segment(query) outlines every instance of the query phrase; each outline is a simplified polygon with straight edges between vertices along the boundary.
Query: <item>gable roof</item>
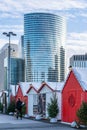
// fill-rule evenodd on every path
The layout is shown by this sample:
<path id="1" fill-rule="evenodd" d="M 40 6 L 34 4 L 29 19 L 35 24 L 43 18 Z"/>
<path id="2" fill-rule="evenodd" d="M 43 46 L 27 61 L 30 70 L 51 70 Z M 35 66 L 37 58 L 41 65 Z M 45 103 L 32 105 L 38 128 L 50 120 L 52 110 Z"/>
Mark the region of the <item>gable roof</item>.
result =
<path id="1" fill-rule="evenodd" d="M 52 89 L 50 85 L 47 84 L 49 83 L 43 82 L 38 90 L 39 93 L 43 88 L 45 86 L 46 86 L 53 91 L 54 91 L 53 87 Z"/>
<path id="2" fill-rule="evenodd" d="M 24 97 L 25 96 L 28 94 L 26 93 L 29 88 L 29 82 L 20 82 L 19 85 L 22 91 Z"/>
<path id="3" fill-rule="evenodd" d="M 28 94 L 32 88 L 33 90 L 34 88 L 34 92 L 35 90 L 38 94 L 38 89 L 40 88 L 41 84 L 41 82 L 34 82 L 30 83 L 29 87 L 30 86 L 27 92 Z"/>
<path id="4" fill-rule="evenodd" d="M 16 96 L 16 94 L 18 90 L 18 85 L 10 85 L 11 93 L 13 96 Z"/>
<path id="5" fill-rule="evenodd" d="M 3 92 L 1 90 L 0 93 L 0 97 L 1 97 Z"/>
<path id="6" fill-rule="evenodd" d="M 40 92 L 43 87 L 46 86 L 53 91 L 58 90 L 56 91 L 61 91 L 63 88 L 64 82 L 43 82 L 41 85 L 41 86 L 38 91 Z"/>
<path id="7" fill-rule="evenodd" d="M 75 75 L 81 86 L 84 91 L 87 91 L 87 68 L 76 68 L 72 69 L 72 70 Z"/>
<path id="8" fill-rule="evenodd" d="M 28 94 L 31 90 L 32 89 L 37 92 L 35 93 L 38 93 L 38 91 L 34 86 L 30 85 L 30 87 L 27 91 L 26 93 Z"/>
<path id="9" fill-rule="evenodd" d="M 81 86 L 82 87 L 83 91 L 87 91 L 87 68 L 72 68 L 67 77 L 64 85 L 64 87 L 68 79 L 70 74 L 71 74 L 73 71 L 74 75 L 78 81 Z"/>

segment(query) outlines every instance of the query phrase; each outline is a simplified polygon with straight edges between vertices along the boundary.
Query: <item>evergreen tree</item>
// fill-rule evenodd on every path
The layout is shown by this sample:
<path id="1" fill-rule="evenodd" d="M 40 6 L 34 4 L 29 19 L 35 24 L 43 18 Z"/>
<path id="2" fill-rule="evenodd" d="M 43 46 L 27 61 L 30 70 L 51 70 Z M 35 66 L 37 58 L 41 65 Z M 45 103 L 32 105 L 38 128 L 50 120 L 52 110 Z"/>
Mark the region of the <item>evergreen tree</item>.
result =
<path id="1" fill-rule="evenodd" d="M 0 112 L 3 112 L 3 105 L 0 101 Z"/>
<path id="2" fill-rule="evenodd" d="M 54 118 L 56 117 L 59 111 L 59 108 L 58 107 L 56 94 L 55 93 L 51 99 L 50 98 L 50 103 L 48 103 L 47 109 L 49 117 Z"/>
<path id="3" fill-rule="evenodd" d="M 7 109 L 7 113 L 14 112 L 15 112 L 15 100 L 14 100 L 12 101 L 11 101 Z"/>
<path id="4" fill-rule="evenodd" d="M 87 102 L 82 102 L 81 106 L 80 107 L 77 111 L 77 113 L 76 113 L 80 123 L 87 124 Z"/>

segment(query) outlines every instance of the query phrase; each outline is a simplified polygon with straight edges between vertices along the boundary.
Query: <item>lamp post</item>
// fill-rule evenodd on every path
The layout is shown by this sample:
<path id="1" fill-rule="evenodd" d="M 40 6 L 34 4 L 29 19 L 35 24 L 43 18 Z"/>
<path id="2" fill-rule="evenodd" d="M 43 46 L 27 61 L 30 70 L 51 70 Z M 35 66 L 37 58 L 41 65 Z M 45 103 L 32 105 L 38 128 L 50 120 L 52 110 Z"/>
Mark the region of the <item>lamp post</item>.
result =
<path id="1" fill-rule="evenodd" d="M 12 32 L 3 32 L 3 35 L 6 35 L 9 39 L 8 52 L 8 63 L 7 76 L 7 83 L 8 97 L 8 103 L 10 103 L 10 84 L 11 78 L 10 75 L 11 77 L 10 66 L 10 53 L 11 49 L 10 45 L 11 41 L 10 43 L 11 36 L 16 36 L 16 34 Z"/>

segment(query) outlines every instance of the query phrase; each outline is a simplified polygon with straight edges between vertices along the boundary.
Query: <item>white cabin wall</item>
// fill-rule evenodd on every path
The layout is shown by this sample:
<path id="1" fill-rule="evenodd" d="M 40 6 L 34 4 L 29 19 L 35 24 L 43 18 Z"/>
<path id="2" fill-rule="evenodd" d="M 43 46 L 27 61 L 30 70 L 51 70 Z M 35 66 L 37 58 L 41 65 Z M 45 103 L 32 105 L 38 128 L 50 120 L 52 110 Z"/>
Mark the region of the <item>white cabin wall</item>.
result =
<path id="1" fill-rule="evenodd" d="M 59 112 L 57 118 L 59 120 L 61 120 L 61 92 L 57 92 L 58 102 Z"/>
<path id="2" fill-rule="evenodd" d="M 28 114 L 29 116 L 33 116 L 33 95 L 31 93 L 28 97 Z"/>

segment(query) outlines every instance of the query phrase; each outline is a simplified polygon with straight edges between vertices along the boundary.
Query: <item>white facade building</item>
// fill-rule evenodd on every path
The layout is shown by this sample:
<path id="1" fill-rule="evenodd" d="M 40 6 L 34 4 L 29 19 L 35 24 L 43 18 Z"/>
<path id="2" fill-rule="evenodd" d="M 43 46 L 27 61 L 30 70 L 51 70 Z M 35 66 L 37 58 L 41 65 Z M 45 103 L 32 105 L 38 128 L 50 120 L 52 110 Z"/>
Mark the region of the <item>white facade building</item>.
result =
<path id="1" fill-rule="evenodd" d="M 33 84 L 33 82 L 31 86 L 29 89 L 28 94 L 27 92 L 28 98 L 28 115 L 31 116 L 36 117 L 34 116 L 41 115 L 43 119 L 44 118 L 48 118 L 47 105 L 49 102 L 50 104 L 50 98 L 52 98 L 53 94 L 56 93 L 58 99 L 58 103 L 59 111 L 57 118 L 59 120 L 61 120 L 61 93 L 63 86 L 64 83 L 62 82 L 63 83 L 58 83 L 48 82 L 46 83 L 44 82 L 40 84 L 36 83 Z"/>
<path id="2" fill-rule="evenodd" d="M 0 90 L 5 90 L 6 88 L 5 87 L 5 83 L 4 85 L 5 82 L 5 78 L 4 80 L 5 76 L 6 68 L 4 66 L 4 60 L 7 56 L 8 58 L 8 45 L 10 44 L 7 44 L 3 46 L 0 51 L 0 76 L 1 74 L 0 81 Z M 10 45 L 11 47 L 11 57 L 14 57 L 12 58 L 17 57 L 18 57 L 18 48 L 17 44 L 12 44 Z"/>
<path id="3" fill-rule="evenodd" d="M 87 54 L 83 55 L 73 55 L 70 59 L 70 66 L 78 68 L 87 68 Z"/>

